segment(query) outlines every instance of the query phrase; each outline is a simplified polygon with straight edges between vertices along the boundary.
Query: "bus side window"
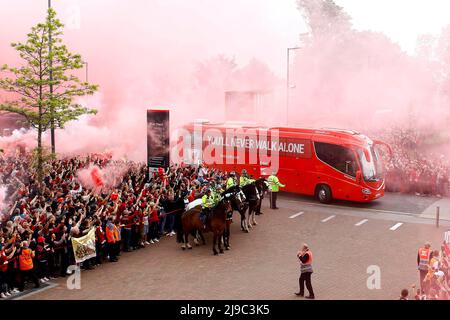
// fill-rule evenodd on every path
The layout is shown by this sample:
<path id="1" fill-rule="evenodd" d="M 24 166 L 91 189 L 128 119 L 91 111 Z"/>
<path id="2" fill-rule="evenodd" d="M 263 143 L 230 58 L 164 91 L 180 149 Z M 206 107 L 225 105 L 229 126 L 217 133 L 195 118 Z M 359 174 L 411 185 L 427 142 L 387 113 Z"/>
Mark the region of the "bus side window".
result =
<path id="1" fill-rule="evenodd" d="M 314 146 L 316 151 L 317 156 L 320 160 L 341 172 L 356 178 L 357 165 L 356 167 L 356 159 L 352 150 L 348 148 L 342 146 L 331 144 L 319 142 L 314 142 Z"/>

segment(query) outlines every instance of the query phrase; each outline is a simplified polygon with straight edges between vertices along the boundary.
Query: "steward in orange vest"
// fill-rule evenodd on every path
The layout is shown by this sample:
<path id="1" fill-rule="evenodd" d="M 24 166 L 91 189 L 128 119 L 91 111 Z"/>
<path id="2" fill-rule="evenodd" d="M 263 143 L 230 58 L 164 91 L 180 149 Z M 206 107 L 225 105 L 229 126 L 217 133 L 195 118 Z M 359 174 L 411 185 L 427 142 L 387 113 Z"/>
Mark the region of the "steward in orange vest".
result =
<path id="1" fill-rule="evenodd" d="M 428 271 L 428 268 L 430 260 L 431 250 L 429 246 L 425 245 L 425 247 L 420 248 L 418 252 L 418 269 L 421 270 Z"/>
<path id="2" fill-rule="evenodd" d="M 106 237 L 107 243 L 112 244 L 114 244 L 116 241 L 116 230 L 117 230 L 116 226 L 110 221 L 109 220 L 106 226 Z"/>
<path id="3" fill-rule="evenodd" d="M 424 293 L 425 289 L 424 285 L 424 281 L 429 269 L 429 265 L 431 254 L 431 245 L 428 241 L 424 246 L 418 250 L 417 261 L 420 278 L 420 282 L 421 292 Z"/>
<path id="4" fill-rule="evenodd" d="M 312 263 L 313 259 L 313 255 L 307 244 L 303 244 L 302 248 L 297 254 L 298 259 L 299 257 L 300 263 L 300 270 L 301 274 L 299 280 L 299 285 L 300 289 L 298 293 L 294 293 L 298 296 L 304 296 L 304 289 L 305 283 L 308 290 L 309 294 L 306 298 L 315 299 L 315 298 L 311 282 L 311 276 L 313 272 Z"/>
<path id="5" fill-rule="evenodd" d="M 40 287 L 39 281 L 37 277 L 34 272 L 34 267 L 33 263 L 34 253 L 31 249 L 28 248 L 28 241 L 23 241 L 21 245 L 21 251 L 18 256 L 19 264 L 20 275 L 20 279 L 19 290 L 22 292 L 24 289 L 26 277 L 30 279 L 34 282 L 36 288 Z"/>
<path id="6" fill-rule="evenodd" d="M 118 249 L 116 243 L 118 243 L 119 239 L 118 231 L 117 227 L 113 222 L 113 221 L 112 217 L 108 217 L 108 221 L 106 227 L 106 233 L 107 249 L 109 257 L 110 262 L 114 262 L 118 261 L 117 257 Z"/>
<path id="7" fill-rule="evenodd" d="M 21 253 L 19 256 L 19 267 L 20 271 L 27 271 L 33 269 L 33 262 L 34 252 L 33 252 L 28 248 L 23 248 Z"/>

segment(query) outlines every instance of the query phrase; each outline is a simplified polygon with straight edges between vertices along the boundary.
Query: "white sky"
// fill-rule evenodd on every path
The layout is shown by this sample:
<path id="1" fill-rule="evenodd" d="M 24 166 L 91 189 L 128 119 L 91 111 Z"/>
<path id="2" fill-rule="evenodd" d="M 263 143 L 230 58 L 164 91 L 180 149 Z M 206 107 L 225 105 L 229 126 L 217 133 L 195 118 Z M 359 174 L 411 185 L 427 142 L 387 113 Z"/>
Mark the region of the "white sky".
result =
<path id="1" fill-rule="evenodd" d="M 415 54 L 416 40 L 419 35 L 430 33 L 434 35 L 439 35 L 443 27 L 450 24 L 450 0 L 333 0 L 351 16 L 353 27 L 358 30 L 367 30 L 383 33 L 393 41 L 399 44 L 403 50 L 410 54 Z M 257 3 L 262 15 L 264 15 L 268 30 L 277 34 L 276 39 L 277 43 L 273 43 L 273 47 L 277 50 L 278 54 L 266 52 L 261 58 L 270 62 L 276 73 L 281 75 L 285 73 L 285 48 L 299 45 L 299 34 L 306 32 L 307 28 L 300 13 L 297 9 L 296 0 L 259 0 Z M 240 56 L 244 61 L 248 58 L 244 55 Z"/>
<path id="2" fill-rule="evenodd" d="M 195 17 L 212 26 L 211 34 L 215 32 L 221 37 L 225 37 L 226 41 L 217 41 L 203 49 L 205 57 L 221 53 L 234 57 L 241 66 L 254 56 L 268 64 L 278 75 L 284 75 L 286 71 L 286 48 L 299 45 L 299 35 L 307 30 L 301 15 L 297 8 L 296 0 L 207 0 L 147 0 L 151 3 L 170 5 L 179 10 L 180 3 L 187 3 L 182 9 L 190 8 L 192 12 L 197 14 L 197 8 L 203 8 L 204 14 L 212 12 L 210 16 Z M 359 30 L 368 30 L 382 32 L 410 54 L 414 53 L 417 36 L 426 33 L 439 34 L 442 28 L 450 23 L 450 0 L 333 0 L 351 16 L 354 27 Z M 4 45 L 18 39 L 18 35 L 24 35 L 34 23 L 43 15 L 47 0 L 0 0 L 0 45 Z M 67 22 L 73 8 L 80 7 L 82 27 L 85 16 L 85 5 L 92 0 L 54 0 L 54 5 L 57 9 L 63 21 Z M 203 38 L 200 34 L 197 41 L 210 42 L 213 41 L 206 36 L 204 31 Z M 91 1 L 98 7 L 103 4 L 106 0 Z M 9 17 L 14 17 L 15 26 L 11 27 Z M 126 0 L 108 0 L 107 3 L 122 2 Z M 245 20 L 248 15 L 253 18 Z M 196 37 L 189 37 L 192 41 Z M 223 11 L 216 10 L 222 7 Z"/>
<path id="3" fill-rule="evenodd" d="M 450 24 L 450 0 L 335 0 L 336 3 L 342 7 L 351 16 L 354 27 L 359 30 L 369 30 L 383 32 L 395 42 L 399 43 L 401 47 L 409 53 L 414 53 L 417 36 L 426 33 L 438 35 L 443 27 Z"/>

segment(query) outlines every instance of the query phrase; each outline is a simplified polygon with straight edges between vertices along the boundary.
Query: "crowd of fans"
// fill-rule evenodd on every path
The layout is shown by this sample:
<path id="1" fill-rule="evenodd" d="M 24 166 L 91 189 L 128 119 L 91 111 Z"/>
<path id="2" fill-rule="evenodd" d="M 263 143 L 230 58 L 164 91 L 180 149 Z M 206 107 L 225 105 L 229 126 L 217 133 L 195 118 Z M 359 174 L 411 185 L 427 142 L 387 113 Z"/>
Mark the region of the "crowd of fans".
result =
<path id="1" fill-rule="evenodd" d="M 450 195 L 450 168 L 445 158 L 443 157 L 423 159 L 410 159 L 401 155 L 401 153 L 394 153 L 392 158 L 387 157 L 384 161 L 386 173 L 386 185 L 387 191 L 395 192 L 410 193 L 418 195 L 432 195 L 440 197 Z"/>
<path id="2" fill-rule="evenodd" d="M 449 272 L 450 258 L 450 244 L 446 238 L 439 250 L 432 250 L 430 244 L 426 244 L 430 251 L 430 255 L 428 260 L 428 264 L 423 276 L 421 274 L 421 282 L 418 287 L 414 283 L 411 287 L 411 290 L 405 289 L 402 290 L 400 296 L 400 300 L 450 300 L 450 276 Z M 418 256 L 418 267 L 420 263 L 420 256 Z"/>
<path id="3" fill-rule="evenodd" d="M 172 166 L 165 171 L 161 170 L 153 175 L 151 180 L 147 179 L 149 174 L 147 168 L 144 164 L 113 160 L 107 157 L 91 155 L 50 161 L 45 165 L 43 182 L 39 182 L 34 171 L 30 169 L 31 155 L 23 155 L 19 157 L 4 157 L 0 156 L 0 185 L 6 186 L 6 202 L 11 205 L 3 209 L 0 232 L 0 289 L 1 299 L 24 290 L 25 279 L 30 278 L 36 287 L 52 278 L 65 277 L 68 266 L 75 264 L 71 239 L 85 235 L 92 227 L 96 227 L 96 257 L 82 263 L 82 268 L 91 269 L 107 261 L 116 262 L 121 252 L 132 251 L 158 242 L 163 235 L 170 236 L 175 235 L 177 217 L 175 208 L 180 208 L 179 202 L 192 201 L 200 195 L 205 187 L 204 181 L 224 178 L 224 173 L 214 170 L 192 166 Z M 86 190 L 77 178 L 78 170 L 94 165 L 101 169 L 112 164 L 126 166 L 127 170 L 118 185 L 105 188 Z M 28 271 L 26 255 L 32 253 L 33 269 Z"/>
<path id="4" fill-rule="evenodd" d="M 436 138 L 437 133 L 432 130 L 423 130 L 421 131 L 414 127 L 400 127 L 398 128 L 390 128 L 378 133 L 374 132 L 372 135 L 387 143 L 390 146 L 392 154 L 385 148 L 381 146 L 381 152 L 383 160 L 386 178 L 386 191 L 415 194 L 418 196 L 450 196 L 450 166 L 448 145 Z"/>
<path id="5" fill-rule="evenodd" d="M 71 239 L 83 236 L 94 227 L 96 231 L 96 257 L 82 263 L 82 269 L 92 269 L 106 261 L 115 262 L 122 252 L 129 252 L 158 242 L 163 235 L 173 237 L 177 228 L 177 214 L 186 202 L 190 202 L 202 195 L 206 186 L 204 182 L 214 180 L 223 183 L 226 178 L 226 173 L 197 166 L 173 165 L 168 170 L 155 173 L 149 181 L 147 165 L 126 161 L 112 160 L 110 155 L 91 155 L 51 160 L 45 164 L 43 178 L 40 183 L 32 166 L 32 154 L 4 155 L 0 154 L 0 185 L 3 189 L 3 205 L 0 200 L 0 297 L 4 298 L 24 290 L 26 278 L 30 278 L 36 287 L 52 278 L 66 276 L 68 266 L 75 264 Z M 449 166 L 444 157 L 414 160 L 397 151 L 384 160 L 388 191 L 445 196 L 449 196 Z M 101 169 L 111 165 L 127 169 L 119 175 L 120 179 L 109 185 L 96 188 L 83 188 L 78 171 L 94 166 Z M 440 258 L 439 270 L 433 270 L 428 279 L 427 291 L 420 292 L 415 297 L 431 299 L 443 296 L 443 291 L 448 289 L 448 253 L 436 251 Z M 33 269 L 28 271 L 25 263 L 20 263 L 25 251 L 32 253 Z"/>

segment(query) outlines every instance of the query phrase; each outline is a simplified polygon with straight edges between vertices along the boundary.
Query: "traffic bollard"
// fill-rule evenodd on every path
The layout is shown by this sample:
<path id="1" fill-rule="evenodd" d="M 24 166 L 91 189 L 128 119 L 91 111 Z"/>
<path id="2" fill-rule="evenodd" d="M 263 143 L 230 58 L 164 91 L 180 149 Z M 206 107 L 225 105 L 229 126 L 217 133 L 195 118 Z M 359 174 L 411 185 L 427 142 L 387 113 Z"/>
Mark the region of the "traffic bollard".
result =
<path id="1" fill-rule="evenodd" d="M 438 205 L 436 208 L 436 227 L 439 227 L 439 222 L 440 208 Z"/>

